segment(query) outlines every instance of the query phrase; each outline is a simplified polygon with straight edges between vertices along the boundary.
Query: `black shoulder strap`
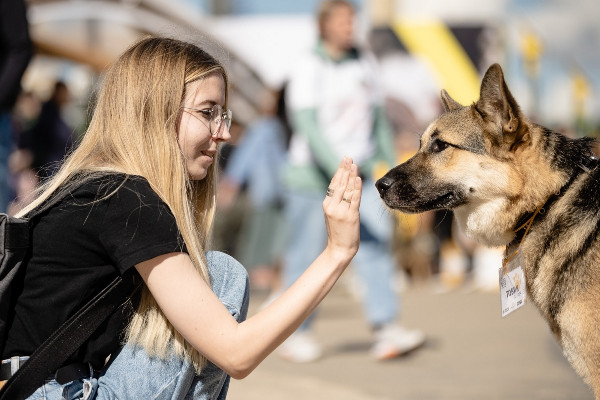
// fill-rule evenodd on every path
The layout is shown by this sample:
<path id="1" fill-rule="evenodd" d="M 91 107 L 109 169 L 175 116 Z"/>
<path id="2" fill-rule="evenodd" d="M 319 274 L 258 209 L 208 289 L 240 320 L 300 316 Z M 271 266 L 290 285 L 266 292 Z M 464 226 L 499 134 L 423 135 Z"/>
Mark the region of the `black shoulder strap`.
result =
<path id="1" fill-rule="evenodd" d="M 0 400 L 7 400 L 22 399 L 28 397 L 38 388 L 44 384 L 45 379 L 58 369 L 91 335 L 100 325 L 116 308 L 122 304 L 122 299 L 127 297 L 125 282 L 119 275 L 101 292 L 92 299 L 78 312 L 63 324 L 33 353 L 29 359 L 6 383 L 0 392 Z"/>

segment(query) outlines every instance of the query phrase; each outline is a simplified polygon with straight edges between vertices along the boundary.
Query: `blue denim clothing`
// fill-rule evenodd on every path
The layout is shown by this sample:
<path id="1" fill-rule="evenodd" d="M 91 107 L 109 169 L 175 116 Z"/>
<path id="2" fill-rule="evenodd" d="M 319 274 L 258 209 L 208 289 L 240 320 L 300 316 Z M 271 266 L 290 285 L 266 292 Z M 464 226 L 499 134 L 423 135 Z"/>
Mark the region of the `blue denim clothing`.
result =
<path id="1" fill-rule="evenodd" d="M 368 322 L 374 326 L 393 322 L 397 318 L 399 300 L 392 286 L 394 280 L 396 264 L 390 249 L 393 219 L 383 207 L 373 181 L 366 180 L 364 184 L 360 210 L 361 220 L 361 241 L 359 250 L 352 262 L 352 265 L 366 289 L 364 307 Z M 295 282 L 311 263 L 324 249 L 328 237 L 323 216 L 322 204 L 325 192 L 311 192 L 304 190 L 299 191 L 289 190 L 286 202 L 286 214 L 289 227 L 289 240 L 293 241 L 284 255 L 283 272 L 284 285 L 288 287 Z M 312 315 L 301 325 L 300 329 L 308 329 L 312 321 Z"/>
<path id="2" fill-rule="evenodd" d="M 193 365 L 188 361 L 174 356 L 165 360 L 149 357 L 143 349 L 126 344 L 99 375 L 61 385 L 51 379 L 27 399 L 68 400 L 147 399 L 164 400 L 170 399 L 197 400 L 222 400 L 226 398 L 230 377 L 212 363 L 208 363 L 200 375 L 196 375 Z M 249 300 L 249 285 L 247 273 L 244 267 L 230 256 L 219 252 L 208 252 L 207 257 L 212 289 L 238 322 L 244 321 L 247 315 Z"/>
<path id="3" fill-rule="evenodd" d="M 249 126 L 241 140 L 235 147 L 230 157 L 225 173 L 227 177 L 240 184 L 246 183 L 250 199 L 254 207 L 261 208 L 279 201 L 283 194 L 280 172 L 286 156 L 284 127 L 276 117 L 263 117 Z"/>

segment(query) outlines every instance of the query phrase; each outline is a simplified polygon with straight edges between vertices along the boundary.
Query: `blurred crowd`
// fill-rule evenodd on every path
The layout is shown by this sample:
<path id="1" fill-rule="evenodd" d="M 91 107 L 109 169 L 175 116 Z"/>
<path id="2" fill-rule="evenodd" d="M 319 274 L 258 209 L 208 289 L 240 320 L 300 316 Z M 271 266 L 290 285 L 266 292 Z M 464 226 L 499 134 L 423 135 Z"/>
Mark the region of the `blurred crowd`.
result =
<path id="1" fill-rule="evenodd" d="M 236 126 L 234 140 L 223 149 L 221 163 L 223 173 L 219 190 L 219 214 L 215 234 L 215 246 L 236 255 L 249 271 L 254 289 L 270 292 L 274 295 L 283 287 L 281 266 L 286 252 L 285 237 L 289 242 L 290 230 L 299 231 L 301 227 L 290 228 L 290 220 L 284 211 L 289 187 L 285 174 L 289 174 L 290 157 L 290 143 L 302 133 L 287 101 L 290 97 L 288 80 L 280 87 L 267 89 L 257 98 L 262 116 L 244 126 Z M 399 273 L 394 284 L 396 290 L 406 284 L 428 285 L 437 290 L 451 290 L 466 286 L 475 290 L 496 290 L 498 266 L 501 250 L 481 248 L 456 230 L 451 211 L 432 212 L 419 215 L 406 215 L 387 210 L 381 202 L 369 204 L 378 212 L 380 224 L 389 216 L 393 219 L 391 249 Z M 394 154 L 393 161 L 379 162 L 368 171 L 367 182 L 372 182 L 384 174 L 390 167 L 411 157 L 418 149 L 420 136 L 432 117 L 442 112 L 438 89 L 427 66 L 403 50 L 379 56 L 374 75 L 395 74 L 406 79 L 396 79 L 400 87 L 392 97 L 382 91 L 381 101 L 390 130 L 390 146 Z M 353 36 L 352 27 L 344 26 L 342 21 L 339 29 L 342 40 L 351 40 Z M 360 48 L 364 52 L 369 52 L 369 47 L 377 47 L 375 42 Z M 350 284 L 357 291 L 362 291 L 359 284 Z M 416 104 L 410 104 L 409 99 L 414 99 Z"/>
<path id="2" fill-rule="evenodd" d="M 344 1 L 326 1 L 330 8 L 319 13 L 320 38 L 317 43 L 312 68 L 323 68 L 316 73 L 325 83 L 314 87 L 312 93 L 301 93 L 304 84 L 315 84 L 304 77 L 293 76 L 281 87 L 265 89 L 255 97 L 260 117 L 242 124 L 234 120 L 231 130 L 233 140 L 222 148 L 220 162 L 222 174 L 219 185 L 214 247 L 235 256 L 248 269 L 253 289 L 267 293 L 273 298 L 293 280 L 292 261 L 315 258 L 305 244 L 312 240 L 319 248 L 322 227 L 310 219 L 315 205 L 320 216 L 319 203 L 325 194 L 326 184 L 333 166 L 337 165 L 346 150 L 357 149 L 363 182 L 370 186 L 391 167 L 409 158 L 418 150 L 420 133 L 425 129 L 429 117 L 441 111 L 438 93 L 427 67 L 404 51 L 375 57 L 368 45 L 356 46 L 354 40 L 354 8 Z M 392 290 L 391 302 L 397 303 L 396 297 L 405 285 L 427 285 L 439 291 L 459 289 L 497 290 L 497 269 L 501 262 L 501 250 L 479 247 L 457 230 L 450 211 L 431 212 L 420 215 L 403 215 L 386 209 L 382 203 L 369 198 L 363 203 L 373 214 L 375 228 L 365 225 L 362 234 L 366 249 L 369 239 L 376 245 L 372 254 L 390 256 L 381 263 L 392 262 L 393 271 L 378 272 L 373 261 L 364 268 L 388 280 L 389 289 L 373 288 L 367 272 L 354 274 L 348 286 L 365 305 L 365 313 L 381 346 L 373 349 L 377 358 L 389 358 L 422 345 L 424 337 L 420 332 L 401 327 L 397 321 L 399 312 L 392 306 L 389 315 L 377 316 L 382 304 L 370 305 L 370 291 Z M 2 103 L 2 128 L 1 211 L 13 214 L 31 201 L 35 188 L 50 175 L 76 141 L 82 127 L 70 126 L 64 117 L 65 106 L 72 100 L 67 84 L 57 79 L 48 98 L 40 98 L 32 92 L 20 91 Z M 0 78 L 0 93 L 9 94 L 8 86 L 18 84 L 31 54 L 32 44 L 27 34 L 24 6 L 14 1 L 15 9 L 0 12 L 10 37 L 0 39 L 0 74 L 12 74 L 10 79 Z M 376 78 L 389 72 L 393 72 L 414 104 L 404 98 L 387 96 Z M 321 356 L 319 344 L 306 336 L 296 344 L 304 349 L 303 354 L 288 352 L 291 361 L 310 361 Z M 409 342 L 405 348 L 394 349 L 381 338 L 392 335 Z M 364 122 L 376 128 L 359 133 L 358 139 L 349 134 Z M 343 108 L 346 98 L 360 101 Z M 353 84 L 360 91 L 345 93 Z M 326 82 L 336 82 L 334 87 L 324 87 Z M 21 62 L 21 68 L 10 70 L 17 62 Z M 320 141 L 327 146 L 315 146 L 313 141 Z M 326 107 L 315 101 L 327 99 Z M 294 182 L 290 183 L 290 171 L 294 171 Z M 367 64 L 368 75 L 360 76 Z M 300 179 L 314 179 L 306 185 Z M 365 79 L 355 85 L 353 78 Z"/>
<path id="3" fill-rule="evenodd" d="M 70 94 L 67 85 L 61 81 L 56 81 L 48 99 L 44 100 L 38 99 L 33 93 L 24 92 L 19 95 L 13 111 L 13 145 L 8 161 L 9 180 L 12 194 L 7 210 L 9 214 L 14 214 L 30 202 L 34 193 L 35 188 L 43 181 L 54 173 L 62 160 L 76 140 L 78 130 L 68 124 L 63 116 L 65 106 L 70 100 Z"/>
<path id="4" fill-rule="evenodd" d="M 237 257 L 249 270 L 253 287 L 276 294 L 284 286 L 282 264 L 289 236 L 289 221 L 286 217 L 286 185 L 282 177 L 288 163 L 290 147 L 295 131 L 286 102 L 286 83 L 279 88 L 267 88 L 255 97 L 260 117 L 242 124 L 234 120 L 232 135 L 235 139 L 222 149 L 220 161 L 222 172 L 218 195 L 219 213 L 215 230 L 214 246 Z M 13 214 L 31 201 L 35 188 L 52 173 L 81 133 L 84 127 L 68 125 L 64 116 L 66 106 L 73 101 L 67 83 L 56 79 L 49 94 L 42 99 L 37 93 L 16 89 L 1 91 L 15 93 L 3 106 L 3 113 L 6 117 L 2 133 L 4 157 L 1 175 L 4 180 L 0 194 L 2 211 Z M 455 229 L 451 212 L 444 211 L 419 215 L 402 215 L 386 210 L 382 203 L 370 204 L 380 216 L 379 222 L 389 217 L 393 220 L 391 251 L 399 274 L 393 286 L 397 288 L 408 282 L 415 284 L 437 282 L 440 289 L 451 289 L 475 278 L 480 289 L 494 289 L 495 279 L 489 279 L 486 263 L 496 262 L 496 253 L 478 248 Z M 436 115 L 441 110 L 435 85 L 426 66 L 404 51 L 383 55 L 388 62 L 375 67 L 371 74 L 399 73 L 410 78 L 397 80 L 404 83 L 408 98 L 414 98 L 415 89 L 419 92 L 418 107 L 397 96 L 385 96 L 385 92 L 378 93 L 389 127 L 394 161 L 380 162 L 370 167 L 364 177 L 370 184 L 394 164 L 407 159 L 417 150 L 419 136 L 428 122 L 423 116 Z M 9 35 L 2 40 L 2 74 L 12 73 L 11 78 L 1 80 L 14 87 L 18 84 L 32 53 L 32 44 L 28 34 L 24 3 L 14 2 L 13 9 L 2 13 L 3 17 L 13 16 L 5 21 Z M 333 34 L 348 42 L 346 46 L 354 52 L 354 21 L 333 21 Z M 5 67 L 16 63 L 15 54 L 23 54 L 18 70 Z M 367 44 L 359 50 L 375 60 Z M 332 153 L 331 163 L 335 164 L 340 155 Z"/>

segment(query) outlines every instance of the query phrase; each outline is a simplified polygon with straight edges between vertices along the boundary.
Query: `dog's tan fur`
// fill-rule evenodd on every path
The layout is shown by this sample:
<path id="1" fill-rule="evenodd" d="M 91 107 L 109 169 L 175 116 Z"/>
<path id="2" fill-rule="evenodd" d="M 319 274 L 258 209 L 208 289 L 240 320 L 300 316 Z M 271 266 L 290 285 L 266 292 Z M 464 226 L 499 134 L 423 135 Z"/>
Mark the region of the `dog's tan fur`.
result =
<path id="1" fill-rule="evenodd" d="M 421 138 L 420 149 L 413 158 L 389 171 L 376 185 L 388 207 L 411 213 L 437 209 L 452 209 L 462 230 L 475 240 L 489 246 L 506 246 L 506 257 L 518 250 L 522 258 L 530 297 L 545 318 L 574 368 L 594 390 L 596 398 L 600 400 L 600 171 L 590 149 L 590 139 L 573 140 L 529 121 L 523 114 L 507 87 L 500 66 L 496 64 L 490 67 L 483 78 L 479 101 L 469 106 L 461 106 L 443 90 L 441 98 L 446 112 L 428 126 Z M 518 229 L 527 219 L 533 221 L 527 234 Z"/>

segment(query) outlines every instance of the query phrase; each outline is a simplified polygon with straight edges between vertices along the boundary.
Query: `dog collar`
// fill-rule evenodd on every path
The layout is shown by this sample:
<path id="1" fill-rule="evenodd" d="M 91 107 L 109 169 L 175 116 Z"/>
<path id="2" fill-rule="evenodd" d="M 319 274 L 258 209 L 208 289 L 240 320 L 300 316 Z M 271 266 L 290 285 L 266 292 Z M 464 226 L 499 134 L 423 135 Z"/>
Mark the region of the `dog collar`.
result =
<path id="1" fill-rule="evenodd" d="M 503 269 L 505 269 L 508 262 L 517 255 L 534 221 L 539 212 L 541 211 L 546 203 L 537 208 L 533 214 L 529 217 L 525 223 L 515 229 L 515 234 L 524 229 L 524 233 L 521 235 L 517 249 L 511 254 L 506 256 L 503 260 L 502 265 Z"/>

